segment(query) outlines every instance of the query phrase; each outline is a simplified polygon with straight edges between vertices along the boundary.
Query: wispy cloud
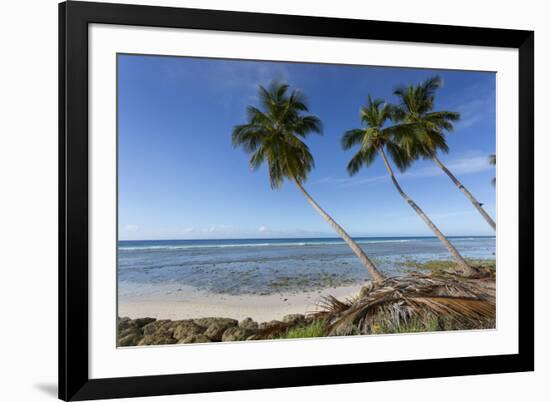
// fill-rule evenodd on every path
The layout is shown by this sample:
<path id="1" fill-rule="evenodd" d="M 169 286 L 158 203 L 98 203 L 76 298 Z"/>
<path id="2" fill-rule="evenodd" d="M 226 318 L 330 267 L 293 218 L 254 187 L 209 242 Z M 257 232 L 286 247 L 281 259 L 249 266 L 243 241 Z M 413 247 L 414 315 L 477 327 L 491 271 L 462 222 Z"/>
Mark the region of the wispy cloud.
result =
<path id="1" fill-rule="evenodd" d="M 451 172 L 456 175 L 468 175 L 490 170 L 495 168 L 488 163 L 487 156 L 477 153 L 460 156 L 448 161 L 442 161 Z M 335 185 L 339 187 L 346 187 L 360 185 L 388 179 L 388 175 L 379 175 L 360 178 L 356 177 L 325 177 L 316 181 L 317 184 L 324 184 Z M 440 168 L 434 164 L 418 168 L 414 167 L 402 174 L 396 171 L 395 174 L 400 179 L 414 179 L 441 176 L 445 174 Z"/>
<path id="2" fill-rule="evenodd" d="M 461 93 L 457 94 L 457 101 L 451 105 L 450 109 L 459 112 L 462 118 L 454 125 L 458 128 L 467 128 L 475 125 L 479 122 L 486 118 L 488 113 L 494 113 L 495 107 L 495 91 L 493 87 L 488 88 L 486 84 L 481 85 L 473 85 L 465 88 Z"/>
<path id="3" fill-rule="evenodd" d="M 273 80 L 288 81 L 290 78 L 288 67 L 283 63 L 228 60 L 220 59 L 207 64 L 204 69 L 198 71 L 194 69 L 190 72 L 186 63 L 172 64 L 165 66 L 165 74 L 171 79 L 176 81 L 180 80 L 185 81 L 200 78 L 202 82 L 208 85 L 214 90 L 219 90 L 219 92 L 235 91 L 257 91 L 258 85 L 266 85 Z"/>
<path id="4" fill-rule="evenodd" d="M 473 174 L 493 169 L 494 167 L 489 164 L 487 155 L 481 155 L 476 153 L 475 155 L 462 156 L 449 161 L 441 160 L 453 174 L 460 175 L 464 175 Z M 439 176 L 444 174 L 444 172 L 434 164 L 433 166 L 425 166 L 415 170 L 412 169 L 401 176 L 411 178 L 420 177 L 418 178 Z"/>
<path id="5" fill-rule="evenodd" d="M 290 72 L 286 64 L 274 62 L 263 62 L 219 59 L 208 63 L 200 70 L 190 69 L 188 64 L 184 63 L 172 64 L 165 66 L 165 74 L 171 81 L 186 83 L 190 80 L 198 80 L 212 91 L 217 94 L 216 98 L 227 115 L 238 109 L 244 115 L 246 110 L 245 106 L 249 104 L 255 104 L 257 101 L 258 85 L 268 86 L 272 81 L 291 82 Z"/>
<path id="6" fill-rule="evenodd" d="M 325 184 L 336 185 L 340 187 L 345 187 L 358 185 L 368 183 L 379 181 L 387 178 L 387 175 L 382 175 L 378 176 L 373 176 L 364 178 L 348 177 L 335 177 L 331 176 L 322 178 L 316 181 L 317 184 Z"/>

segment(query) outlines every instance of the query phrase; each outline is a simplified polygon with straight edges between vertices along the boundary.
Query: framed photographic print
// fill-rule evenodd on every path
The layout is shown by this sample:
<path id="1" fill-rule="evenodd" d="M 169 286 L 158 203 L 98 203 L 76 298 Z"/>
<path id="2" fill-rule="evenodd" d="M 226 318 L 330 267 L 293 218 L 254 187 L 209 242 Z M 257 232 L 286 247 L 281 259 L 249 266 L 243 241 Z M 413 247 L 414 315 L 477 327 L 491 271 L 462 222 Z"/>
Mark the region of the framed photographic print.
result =
<path id="1" fill-rule="evenodd" d="M 59 398 L 78 400 L 526 371 L 534 370 L 533 260 L 534 32 L 526 31 L 80 2 L 59 4 L 60 249 L 59 256 Z"/>

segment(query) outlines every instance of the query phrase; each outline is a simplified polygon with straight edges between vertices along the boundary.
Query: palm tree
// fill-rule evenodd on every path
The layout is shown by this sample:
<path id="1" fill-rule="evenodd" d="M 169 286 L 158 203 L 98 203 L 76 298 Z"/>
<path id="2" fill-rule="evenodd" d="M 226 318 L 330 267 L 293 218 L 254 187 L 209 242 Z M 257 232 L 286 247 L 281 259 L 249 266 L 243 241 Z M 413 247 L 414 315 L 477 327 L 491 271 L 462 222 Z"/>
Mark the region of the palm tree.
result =
<path id="1" fill-rule="evenodd" d="M 471 276 L 477 273 L 465 260 L 458 251 L 421 209 L 402 189 L 396 178 L 386 155 L 386 150 L 398 168 L 403 171 L 415 160 L 400 146 L 399 142 L 407 142 L 401 137 L 411 137 L 416 130 L 418 123 L 408 123 L 386 126 L 386 121 L 392 116 L 392 107 L 381 100 L 374 100 L 369 96 L 367 106 L 361 108 L 360 114 L 361 120 L 365 127 L 350 130 L 344 133 L 342 140 L 342 146 L 346 150 L 359 144 L 359 149 L 349 162 L 347 168 L 350 175 L 356 174 L 364 165 L 368 167 L 375 161 L 377 154 L 381 157 L 392 181 L 398 192 L 403 198 L 417 213 L 449 251 L 452 255 L 460 268 L 466 276 Z"/>
<path id="2" fill-rule="evenodd" d="M 489 157 L 489 164 L 495 166 L 496 164 L 496 154 L 491 154 Z M 496 184 L 496 178 L 493 178 L 491 182 L 494 187 Z"/>
<path id="3" fill-rule="evenodd" d="M 321 122 L 317 116 L 305 114 L 308 110 L 305 99 L 298 91 L 294 90 L 288 95 L 288 85 L 273 82 L 269 88 L 259 87 L 259 94 L 261 109 L 251 106 L 247 107 L 248 123 L 234 127 L 232 135 L 232 142 L 234 147 L 241 147 L 251 156 L 249 162 L 251 169 L 256 170 L 265 162 L 267 163 L 271 188 L 276 189 L 280 187 L 285 179 L 292 181 L 315 209 L 345 241 L 366 267 L 374 281 L 381 281 L 385 278 L 361 248 L 334 219 L 317 204 L 303 186 L 308 174 L 314 166 L 314 159 L 308 147 L 302 140 L 310 133 L 321 133 L 322 128 Z"/>
<path id="4" fill-rule="evenodd" d="M 494 221 L 483 208 L 482 205 L 439 159 L 437 155 L 438 151 L 448 152 L 448 147 L 445 140 L 444 130 L 449 132 L 453 130 L 453 122 L 459 120 L 460 114 L 455 112 L 447 111 L 433 111 L 435 92 L 442 84 L 442 80 L 436 76 L 416 86 L 412 85 L 396 89 L 394 93 L 399 99 L 400 103 L 394 112 L 394 118 L 406 123 L 420 123 L 422 129 L 418 130 L 415 138 L 409 136 L 403 146 L 412 156 L 432 159 L 441 170 L 446 173 L 453 182 L 469 200 L 491 227 L 496 231 L 496 225 Z"/>

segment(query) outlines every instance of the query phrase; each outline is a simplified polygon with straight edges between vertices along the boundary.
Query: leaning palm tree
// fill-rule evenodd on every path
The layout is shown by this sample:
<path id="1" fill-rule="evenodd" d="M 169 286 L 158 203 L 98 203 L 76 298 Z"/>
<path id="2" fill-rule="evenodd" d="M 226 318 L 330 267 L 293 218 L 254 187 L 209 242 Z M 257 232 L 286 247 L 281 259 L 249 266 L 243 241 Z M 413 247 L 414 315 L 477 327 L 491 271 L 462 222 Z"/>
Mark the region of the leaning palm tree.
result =
<path id="1" fill-rule="evenodd" d="M 496 154 L 491 154 L 489 157 L 489 164 L 495 166 L 496 164 Z M 491 182 L 494 187 L 496 184 L 496 178 L 493 178 Z"/>
<path id="2" fill-rule="evenodd" d="M 453 130 L 453 122 L 457 121 L 460 117 L 459 113 L 448 111 L 433 111 L 435 92 L 442 84 L 442 80 L 437 76 L 429 79 L 416 86 L 412 85 L 396 89 L 394 93 L 399 99 L 399 104 L 394 113 L 394 117 L 405 123 L 419 123 L 422 129 L 417 131 L 416 138 L 411 136 L 403 137 L 407 140 L 401 145 L 413 156 L 432 159 L 441 170 L 446 173 L 456 186 L 460 189 L 491 227 L 496 231 L 496 225 L 494 221 L 484 209 L 482 205 L 439 159 L 437 155 L 438 151 L 448 152 L 444 131 L 449 132 Z"/>
<path id="3" fill-rule="evenodd" d="M 297 90 L 293 91 L 288 95 L 288 85 L 272 83 L 269 89 L 259 86 L 259 94 L 261 109 L 251 106 L 247 108 L 248 123 L 234 127 L 232 135 L 232 142 L 234 147 L 242 147 L 251 157 L 249 163 L 251 168 L 256 170 L 265 162 L 267 163 L 271 188 L 276 189 L 280 187 L 285 179 L 292 181 L 298 188 L 317 212 L 323 217 L 344 240 L 367 268 L 374 281 L 381 281 L 386 278 L 379 272 L 374 264 L 360 247 L 333 218 L 316 203 L 303 186 L 308 174 L 314 166 L 314 159 L 308 147 L 302 140 L 310 133 L 320 133 L 322 128 L 320 120 L 316 116 L 305 114 L 309 111 L 304 98 Z"/>
<path id="4" fill-rule="evenodd" d="M 342 138 L 342 147 L 347 150 L 359 144 L 359 149 L 349 162 L 347 169 L 350 175 L 354 175 L 364 166 L 370 166 L 375 161 L 377 154 L 381 157 L 392 181 L 398 192 L 404 199 L 417 213 L 449 251 L 454 258 L 458 266 L 466 276 L 477 275 L 477 271 L 470 267 L 458 251 L 421 209 L 402 189 L 396 178 L 386 155 L 386 150 L 398 168 L 403 172 L 414 160 L 398 143 L 408 141 L 402 138 L 413 136 L 417 128 L 418 123 L 406 123 L 389 126 L 385 125 L 392 115 L 392 107 L 381 100 L 374 100 L 369 96 L 367 106 L 361 108 L 360 115 L 364 127 L 350 130 L 345 133 Z"/>

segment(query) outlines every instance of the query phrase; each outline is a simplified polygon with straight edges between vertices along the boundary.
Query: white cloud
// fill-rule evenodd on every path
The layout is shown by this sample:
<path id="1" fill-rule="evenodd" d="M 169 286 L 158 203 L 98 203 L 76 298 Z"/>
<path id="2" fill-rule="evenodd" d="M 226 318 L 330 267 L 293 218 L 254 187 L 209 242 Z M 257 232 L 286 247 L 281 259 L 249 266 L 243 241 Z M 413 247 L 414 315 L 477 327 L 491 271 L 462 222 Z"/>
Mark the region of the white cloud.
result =
<path id="1" fill-rule="evenodd" d="M 463 175 L 472 174 L 493 169 L 495 168 L 489 164 L 487 155 L 481 155 L 477 154 L 475 155 L 459 157 L 453 160 L 447 161 L 442 160 L 446 167 L 455 175 Z M 412 169 L 401 176 L 405 177 L 432 177 L 446 174 L 441 169 L 434 164 L 433 166 L 427 166 L 414 170 Z M 439 159 L 442 159 L 440 155 Z"/>
<path id="2" fill-rule="evenodd" d="M 260 232 L 267 232 L 269 230 L 268 227 L 267 227 L 263 225 L 259 227 L 258 230 Z"/>
<path id="3" fill-rule="evenodd" d="M 129 232 L 134 232 L 139 230 L 141 228 L 137 225 L 128 224 L 123 227 L 123 230 Z"/>
<path id="4" fill-rule="evenodd" d="M 488 156 L 476 153 L 460 156 L 448 161 L 442 160 L 441 155 L 439 158 L 452 173 L 457 176 L 473 174 L 494 169 L 488 162 Z M 319 179 L 316 184 L 333 184 L 342 187 L 354 186 L 384 180 L 390 180 L 388 175 L 373 176 L 360 178 L 356 177 L 342 177 L 338 178 L 332 177 L 327 177 Z M 411 167 L 407 172 L 400 174 L 397 170 L 395 173 L 398 178 L 404 180 L 409 179 L 433 177 L 446 175 L 435 163 L 430 166 L 423 166 L 419 168 Z"/>

